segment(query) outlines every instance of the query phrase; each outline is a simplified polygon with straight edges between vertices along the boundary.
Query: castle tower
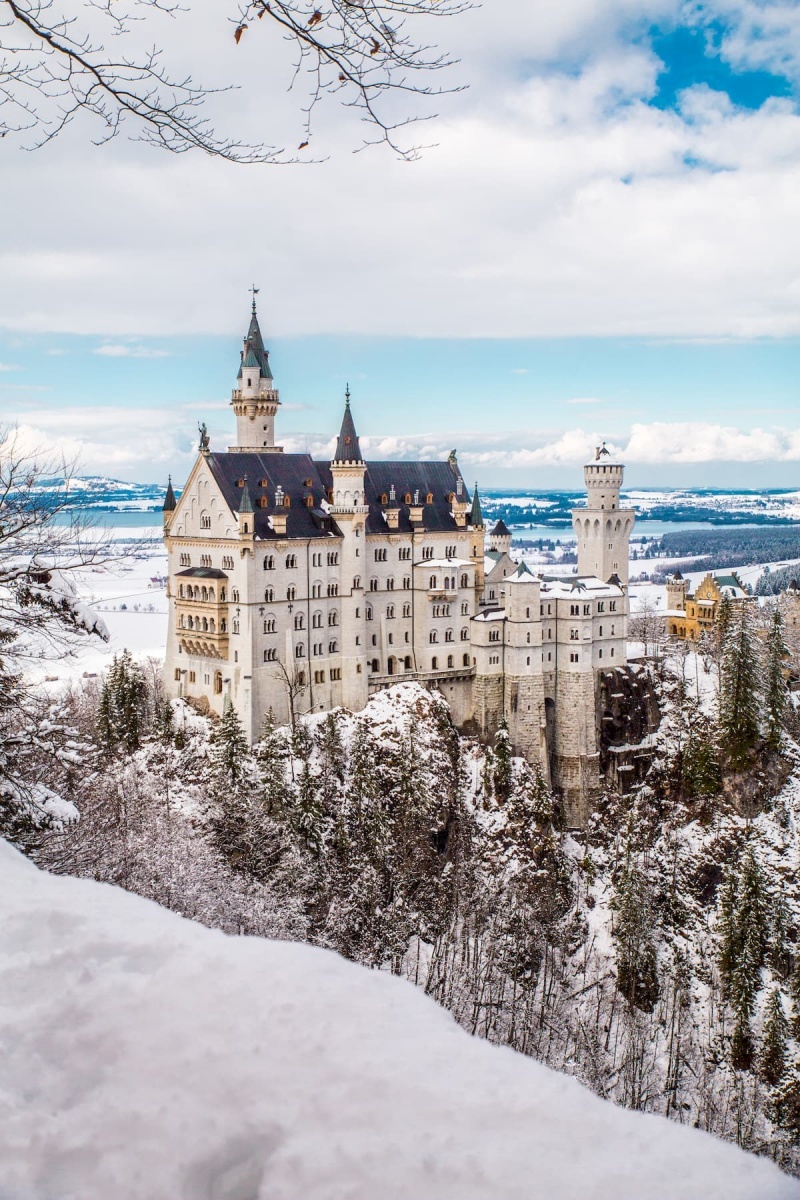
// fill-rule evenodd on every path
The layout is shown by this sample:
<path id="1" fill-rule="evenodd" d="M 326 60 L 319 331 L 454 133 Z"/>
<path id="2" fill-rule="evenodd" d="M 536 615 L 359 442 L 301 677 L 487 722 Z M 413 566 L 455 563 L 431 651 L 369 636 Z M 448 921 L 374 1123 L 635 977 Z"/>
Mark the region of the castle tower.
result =
<path id="1" fill-rule="evenodd" d="M 489 549 L 501 553 L 510 553 L 512 541 L 512 536 L 510 532 L 502 519 L 499 519 L 490 532 L 489 539 Z"/>
<path id="2" fill-rule="evenodd" d="M 666 590 L 667 610 L 674 611 L 685 611 L 687 594 L 689 590 L 689 583 L 677 569 L 666 581 Z"/>
<path id="3" fill-rule="evenodd" d="M 236 387 L 232 393 L 231 403 L 237 422 L 236 444 L 228 448 L 230 452 L 253 452 L 260 453 L 281 452 L 283 448 L 275 445 L 274 430 L 275 415 L 280 404 L 278 389 L 274 388 L 274 382 L 269 362 L 269 354 L 264 345 L 257 317 L 255 295 L 258 290 L 254 288 L 250 324 L 244 340 Z"/>
<path id="4" fill-rule="evenodd" d="M 365 495 L 366 464 L 362 456 L 350 406 L 349 384 L 345 394 L 345 409 L 331 467 L 333 490 L 332 514 L 343 537 L 341 552 L 341 641 L 342 703 L 355 712 L 365 706 L 368 696 L 365 611 L 363 587 L 367 567 L 366 552 L 366 521 L 369 511 Z"/>
<path id="5" fill-rule="evenodd" d="M 604 443 L 595 450 L 594 460 L 584 466 L 584 476 L 587 492 L 587 507 L 572 509 L 572 524 L 577 536 L 578 558 L 578 575 L 595 577 L 605 582 L 614 577 L 625 587 L 628 582 L 629 541 L 635 519 L 634 509 L 619 509 L 619 495 L 623 480 L 624 465 L 614 462 Z"/>

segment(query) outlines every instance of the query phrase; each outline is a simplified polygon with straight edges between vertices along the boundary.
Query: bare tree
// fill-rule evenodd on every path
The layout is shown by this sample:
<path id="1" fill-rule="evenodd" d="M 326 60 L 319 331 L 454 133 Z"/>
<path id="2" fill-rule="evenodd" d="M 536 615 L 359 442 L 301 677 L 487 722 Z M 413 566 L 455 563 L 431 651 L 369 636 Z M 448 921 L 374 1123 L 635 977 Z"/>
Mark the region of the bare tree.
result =
<path id="1" fill-rule="evenodd" d="M 68 515 L 71 464 L 41 458 L 24 450 L 14 431 L 0 432 L 0 831 L 15 837 L 70 810 L 57 790 L 60 775 L 67 779 L 75 752 L 74 736 L 47 699 L 33 694 L 22 669 L 26 660 L 51 658 L 69 653 L 74 638 L 91 634 L 107 636 L 93 613 L 80 602 L 72 577 L 80 570 L 101 565 L 110 555 L 107 539 L 82 519 Z"/>
<path id="2" fill-rule="evenodd" d="M 309 688 L 307 672 L 294 663 L 290 663 L 288 667 L 282 661 L 277 661 L 275 665 L 274 677 L 283 685 L 286 696 L 290 725 L 293 732 L 297 721 L 297 704 L 299 699 Z"/>
<path id="3" fill-rule="evenodd" d="M 132 34 L 157 11 L 185 21 L 189 38 L 192 13 L 172 0 L 84 0 L 77 15 L 61 7 L 61 0 L 0 0 L 0 136 L 29 133 L 31 149 L 56 137 L 82 111 L 95 118 L 100 143 L 115 137 L 126 123 L 137 139 L 178 153 L 194 149 L 235 162 L 286 162 L 298 159 L 275 145 L 249 144 L 218 134 L 204 113 L 206 102 L 215 92 L 231 90 L 231 84 L 209 89 L 188 76 L 171 75 L 157 46 L 142 54 L 134 48 Z M 229 34 L 238 45 L 263 19 L 286 39 L 294 53 L 294 75 L 289 86 L 302 89 L 301 107 L 305 132 L 297 151 L 306 151 L 311 135 L 311 115 L 321 99 L 335 94 L 344 105 L 357 108 L 370 131 L 364 142 L 386 142 L 404 158 L 416 157 L 417 147 L 401 146 L 396 135 L 403 127 L 433 115 L 413 112 L 413 97 L 433 97 L 457 88 L 439 88 L 428 82 L 431 75 L 454 64 L 448 55 L 418 39 L 411 27 L 420 18 L 453 16 L 471 7 L 471 0 L 330 0 L 319 9 L 312 0 L 247 0 L 229 15 Z M 114 37 L 114 52 L 107 48 L 102 34 Z"/>

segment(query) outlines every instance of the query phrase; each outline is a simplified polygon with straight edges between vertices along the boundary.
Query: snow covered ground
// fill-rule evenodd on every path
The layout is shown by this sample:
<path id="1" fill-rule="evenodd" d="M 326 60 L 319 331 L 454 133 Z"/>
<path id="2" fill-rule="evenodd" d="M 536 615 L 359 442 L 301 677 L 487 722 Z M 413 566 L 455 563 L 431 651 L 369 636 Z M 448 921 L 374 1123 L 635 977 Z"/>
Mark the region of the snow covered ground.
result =
<path id="1" fill-rule="evenodd" d="M 115 553 L 113 561 L 100 569 L 88 571 L 74 578 L 80 598 L 100 614 L 110 633 L 110 641 L 106 644 L 96 637 L 79 639 L 69 657 L 54 659 L 45 658 L 30 665 L 29 674 L 36 681 L 49 680 L 54 686 L 86 674 L 99 674 L 107 668 L 114 654 L 127 648 L 138 658 L 163 657 L 167 630 L 167 599 L 163 582 L 167 568 L 167 557 L 161 538 L 161 520 L 156 525 L 148 524 L 140 527 L 118 526 L 111 527 Z M 142 514 L 143 521 L 150 519 L 148 514 Z"/>
<path id="2" fill-rule="evenodd" d="M 766 1162 L 685 1126 L 615 1107 L 526 1057 L 467 1036 L 446 1013 L 409 984 L 305 945 L 224 936 L 193 924 L 124 891 L 94 882 L 44 875 L 4 843 L 0 844 L 0 994 L 0 1197 L 4 1200 L 398 1200 L 777 1200 L 800 1197 L 800 1184 Z"/>

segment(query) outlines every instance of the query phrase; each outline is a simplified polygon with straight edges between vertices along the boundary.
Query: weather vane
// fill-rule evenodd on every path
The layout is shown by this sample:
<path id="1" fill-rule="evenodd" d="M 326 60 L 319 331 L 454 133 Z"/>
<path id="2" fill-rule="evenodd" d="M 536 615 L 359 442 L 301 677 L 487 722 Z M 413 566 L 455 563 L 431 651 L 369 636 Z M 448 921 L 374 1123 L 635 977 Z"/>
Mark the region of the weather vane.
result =
<path id="1" fill-rule="evenodd" d="M 256 309 L 256 301 L 255 296 L 260 293 L 260 289 L 253 284 L 249 290 L 252 294 L 253 297 L 252 302 L 252 310 L 255 315 Z"/>

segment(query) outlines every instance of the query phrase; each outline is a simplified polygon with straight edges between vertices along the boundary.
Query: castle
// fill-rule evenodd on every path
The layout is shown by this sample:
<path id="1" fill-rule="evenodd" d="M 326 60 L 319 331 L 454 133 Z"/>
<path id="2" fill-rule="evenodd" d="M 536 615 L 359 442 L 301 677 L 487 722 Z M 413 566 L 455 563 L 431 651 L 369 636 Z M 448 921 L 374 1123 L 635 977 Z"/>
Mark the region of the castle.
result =
<path id="1" fill-rule="evenodd" d="M 690 584 L 677 569 L 666 581 L 667 608 L 664 617 L 667 636 L 678 640 L 695 641 L 703 635 L 712 632 L 716 624 L 723 597 L 727 598 L 735 608 L 745 604 L 757 604 L 757 600 L 748 593 L 736 572 L 716 575 L 708 573 L 691 593 Z"/>
<path id="2" fill-rule="evenodd" d="M 588 798 L 600 782 L 601 678 L 626 664 L 628 542 L 636 514 L 618 503 L 624 470 L 602 446 L 584 470 L 588 504 L 572 512 L 578 545 L 578 576 L 565 579 L 540 576 L 510 557 L 511 536 L 501 521 L 487 537 L 477 486 L 469 493 L 454 450 L 445 461 L 364 461 L 348 393 L 333 459 L 320 463 L 307 454 L 284 453 L 275 443 L 275 420 L 280 404 L 254 303 L 230 405 L 237 419 L 236 443 L 225 453 L 213 452 L 202 426 L 199 454 L 177 502 L 170 482 L 164 505 L 164 537 L 168 554 L 169 624 L 165 666 L 166 691 L 218 714 L 229 699 L 254 741 L 270 709 L 278 723 L 339 706 L 360 711 L 372 693 L 401 680 L 416 680 L 443 693 L 458 727 L 488 738 L 506 718 L 514 751 L 538 763 L 563 797 L 572 824 L 583 822 Z"/>

